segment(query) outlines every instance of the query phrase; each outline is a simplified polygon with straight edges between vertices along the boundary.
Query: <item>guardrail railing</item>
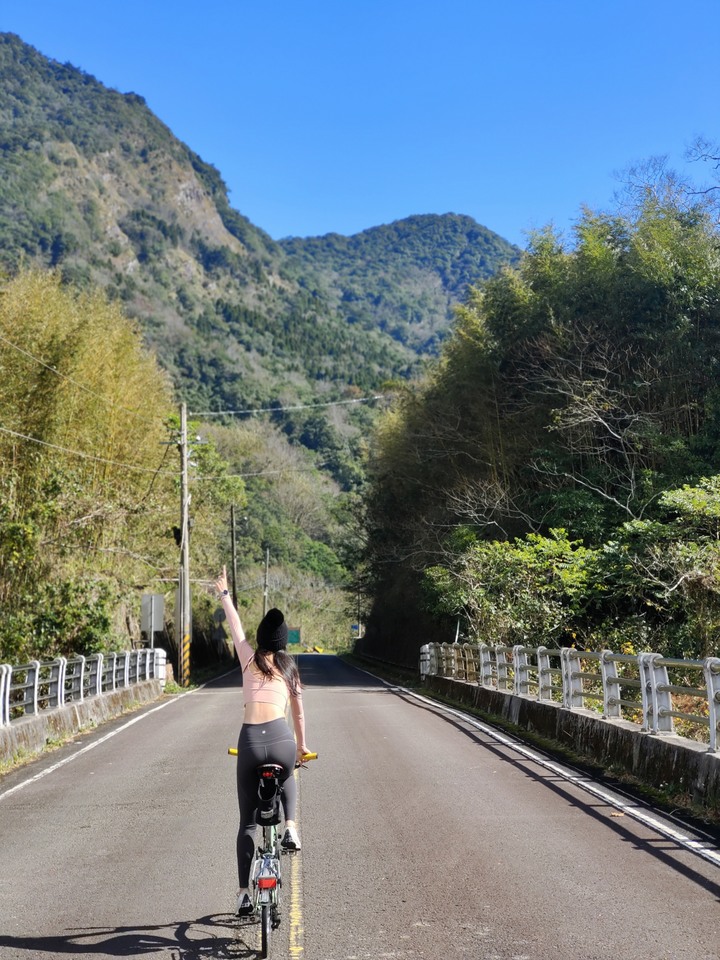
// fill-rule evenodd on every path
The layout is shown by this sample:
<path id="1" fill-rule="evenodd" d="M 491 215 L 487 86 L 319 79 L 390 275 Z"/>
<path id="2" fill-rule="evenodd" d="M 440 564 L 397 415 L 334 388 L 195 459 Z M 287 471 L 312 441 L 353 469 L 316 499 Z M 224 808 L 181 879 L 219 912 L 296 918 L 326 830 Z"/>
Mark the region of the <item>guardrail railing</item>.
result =
<path id="1" fill-rule="evenodd" d="M 0 663 L 0 726 L 6 726 L 15 720 L 47 710 L 56 709 L 72 702 L 77 702 L 149 679 L 166 679 L 166 652 L 160 648 L 146 648 L 134 651 L 68 658 L 60 657 L 48 662 L 33 661 L 17 666 Z"/>
<path id="2" fill-rule="evenodd" d="M 544 701 L 553 701 L 570 710 L 593 706 L 606 718 L 623 719 L 637 723 L 644 732 L 655 734 L 675 734 L 675 719 L 709 732 L 709 749 L 715 752 L 719 749 L 718 726 L 720 722 L 720 658 L 710 657 L 703 660 L 668 659 L 657 653 L 642 653 L 635 656 L 616 653 L 610 650 L 595 652 L 566 648 L 489 646 L 483 643 L 429 643 L 420 648 L 420 676 L 442 676 Z"/>

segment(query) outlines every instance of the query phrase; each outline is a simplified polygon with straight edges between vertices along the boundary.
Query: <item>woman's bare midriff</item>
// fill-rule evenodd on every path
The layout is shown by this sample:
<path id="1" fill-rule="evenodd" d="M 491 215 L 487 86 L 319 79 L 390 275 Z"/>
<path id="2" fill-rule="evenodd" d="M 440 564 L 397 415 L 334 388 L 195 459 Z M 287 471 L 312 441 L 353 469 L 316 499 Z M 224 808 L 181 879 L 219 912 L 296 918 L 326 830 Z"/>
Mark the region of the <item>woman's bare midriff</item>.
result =
<path id="1" fill-rule="evenodd" d="M 245 704 L 244 713 L 244 722 L 250 724 L 257 724 L 269 722 L 273 720 L 286 717 L 285 711 L 278 707 L 276 704 L 263 702 L 254 702 Z"/>

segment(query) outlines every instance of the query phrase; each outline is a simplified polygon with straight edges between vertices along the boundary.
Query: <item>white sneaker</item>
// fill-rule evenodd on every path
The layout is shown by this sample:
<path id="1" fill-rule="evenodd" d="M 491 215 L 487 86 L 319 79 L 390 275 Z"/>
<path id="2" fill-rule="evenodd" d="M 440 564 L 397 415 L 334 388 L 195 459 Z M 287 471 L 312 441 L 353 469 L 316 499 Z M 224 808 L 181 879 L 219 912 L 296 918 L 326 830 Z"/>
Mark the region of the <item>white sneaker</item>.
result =
<path id="1" fill-rule="evenodd" d="M 245 892 L 238 895 L 237 908 L 236 913 L 241 916 L 249 916 L 253 911 L 253 906 L 249 893 Z"/>
<path id="2" fill-rule="evenodd" d="M 301 850 L 301 844 L 299 835 L 295 827 L 287 827 L 281 841 L 281 846 L 286 849 L 291 850 Z"/>

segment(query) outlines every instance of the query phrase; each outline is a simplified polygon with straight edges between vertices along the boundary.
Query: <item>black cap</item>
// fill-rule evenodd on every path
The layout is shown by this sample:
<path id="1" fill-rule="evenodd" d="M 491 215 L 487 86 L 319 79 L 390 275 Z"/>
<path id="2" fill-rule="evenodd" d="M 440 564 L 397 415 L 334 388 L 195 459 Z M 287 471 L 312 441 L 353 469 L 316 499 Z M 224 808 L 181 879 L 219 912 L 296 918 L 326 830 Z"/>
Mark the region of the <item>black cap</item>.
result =
<path id="1" fill-rule="evenodd" d="M 272 608 L 264 616 L 257 629 L 257 642 L 258 646 L 271 652 L 276 652 L 286 648 L 288 640 L 288 629 L 281 611 L 276 608 Z"/>

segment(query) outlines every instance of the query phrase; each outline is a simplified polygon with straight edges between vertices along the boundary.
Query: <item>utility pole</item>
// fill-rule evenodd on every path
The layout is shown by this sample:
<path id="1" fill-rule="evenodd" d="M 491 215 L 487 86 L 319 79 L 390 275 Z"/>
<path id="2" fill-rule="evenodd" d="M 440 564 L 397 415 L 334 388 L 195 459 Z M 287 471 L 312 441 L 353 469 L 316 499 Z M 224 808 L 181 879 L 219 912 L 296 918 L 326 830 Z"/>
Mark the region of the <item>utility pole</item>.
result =
<path id="1" fill-rule="evenodd" d="M 181 462 L 181 554 L 179 574 L 179 600 L 180 622 L 176 631 L 178 646 L 178 676 L 179 684 L 184 687 L 189 685 L 191 622 L 191 604 L 189 562 L 189 505 L 190 501 L 188 477 L 188 455 L 187 412 L 186 403 L 181 404 L 181 432 L 179 445 Z"/>
<path id="2" fill-rule="evenodd" d="M 236 546 L 235 506 L 231 504 L 231 553 L 232 563 L 231 567 L 232 573 L 232 590 L 233 604 L 237 610 L 237 569 Z"/>
<path id="3" fill-rule="evenodd" d="M 268 590 L 269 568 L 269 547 L 266 547 L 265 572 L 263 598 L 263 616 L 267 613 L 268 605 Z"/>

